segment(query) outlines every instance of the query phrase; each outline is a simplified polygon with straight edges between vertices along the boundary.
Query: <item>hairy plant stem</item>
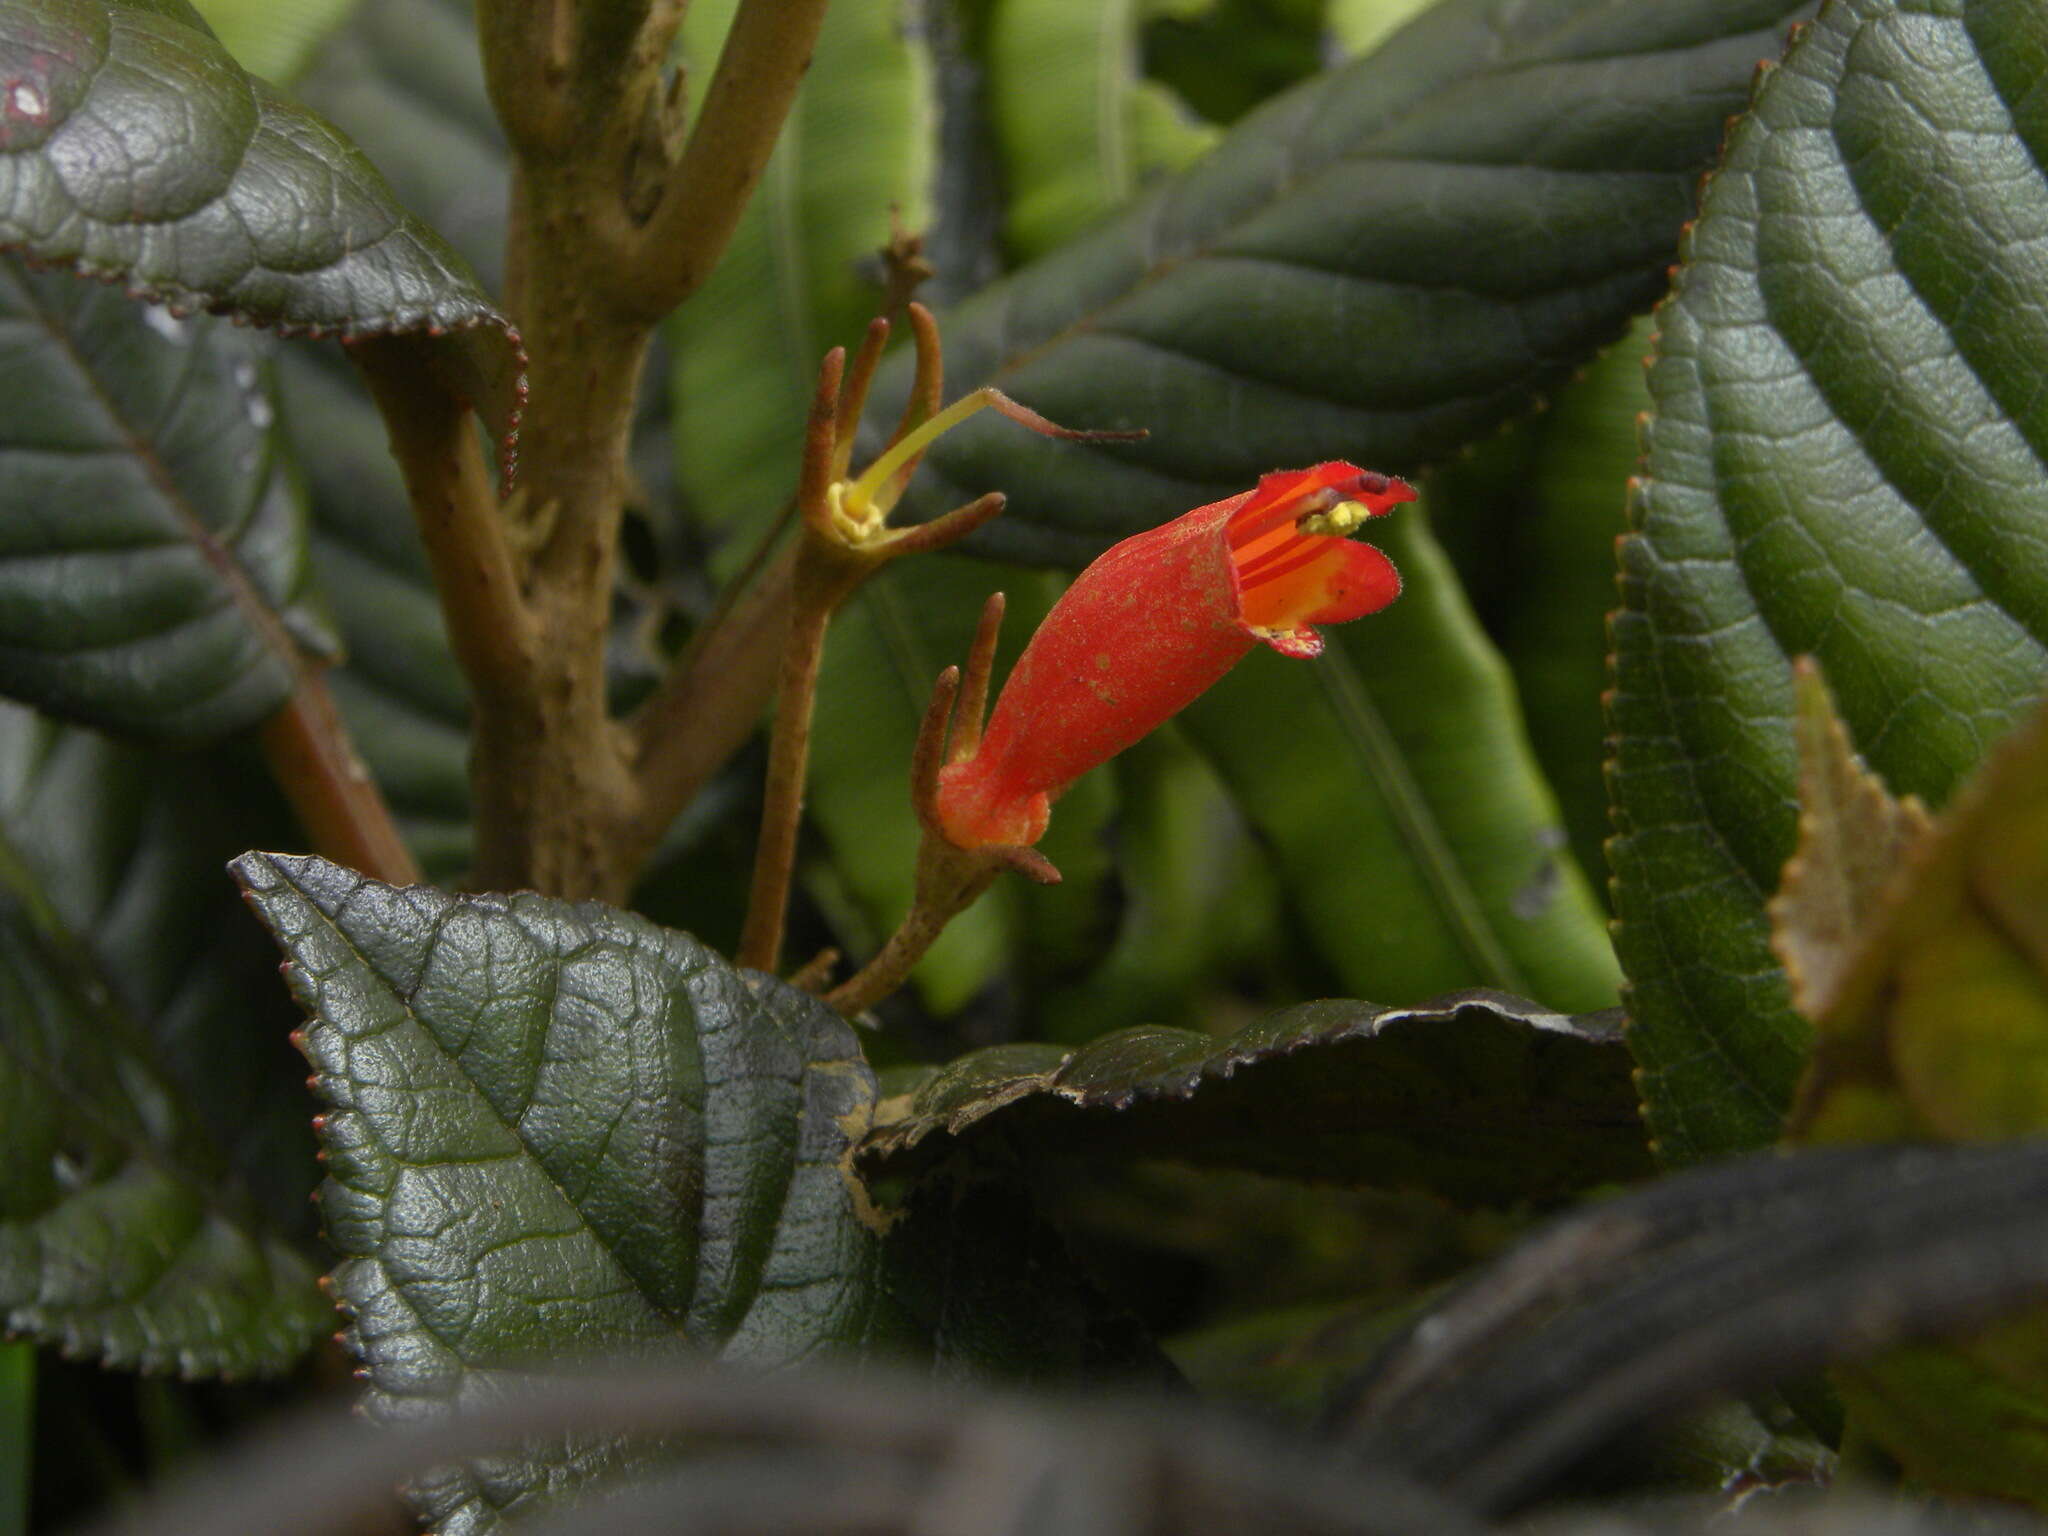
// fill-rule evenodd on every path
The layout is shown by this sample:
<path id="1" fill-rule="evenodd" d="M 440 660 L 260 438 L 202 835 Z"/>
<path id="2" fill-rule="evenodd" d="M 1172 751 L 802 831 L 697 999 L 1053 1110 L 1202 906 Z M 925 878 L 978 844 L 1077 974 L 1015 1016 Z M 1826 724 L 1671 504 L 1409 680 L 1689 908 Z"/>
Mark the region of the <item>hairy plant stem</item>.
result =
<path id="1" fill-rule="evenodd" d="M 528 523 L 496 531 L 515 571 L 516 612 L 506 614 L 509 687 L 477 690 L 472 767 L 478 847 L 474 881 L 487 888 L 533 887 L 554 895 L 624 902 L 641 863 L 691 792 L 746 735 L 726 730 L 722 751 L 700 753 L 687 773 L 610 715 L 605 664 L 633 408 L 653 328 L 700 283 L 723 252 L 784 120 L 821 23 L 825 0 L 744 0 L 689 143 L 683 144 L 680 84 L 664 66 L 683 8 L 680 0 L 571 5 L 565 0 L 479 0 L 479 29 L 491 95 L 515 152 L 507 300 L 529 353 L 529 408 L 521 431 L 521 499 L 505 509 Z M 661 724 L 695 729 L 699 705 L 718 721 L 754 723 L 764 691 L 742 666 L 732 679 L 691 669 L 689 687 L 662 688 Z M 728 648 L 707 642 L 698 656 Z"/>
<path id="2" fill-rule="evenodd" d="M 812 56 L 829 0 L 741 0 L 674 175 L 674 187 L 652 211 L 627 271 L 627 288 L 646 295 L 663 314 L 703 284 L 729 244 L 745 205 L 762 174 Z"/>
<path id="3" fill-rule="evenodd" d="M 394 886 L 421 883 L 422 873 L 398 830 L 377 784 L 358 755 L 319 666 L 308 661 L 301 665 L 298 686 L 283 708 L 264 723 L 259 735 L 266 762 L 318 853 Z"/>
<path id="4" fill-rule="evenodd" d="M 487 889 L 531 886 L 553 895 L 624 902 L 635 872 L 621 845 L 640 793 L 629 763 L 626 734 L 610 715 L 606 667 L 620 522 L 628 491 L 626 448 L 651 329 L 611 308 L 577 209 L 598 191 L 574 175 L 544 177 L 522 172 L 514 199 L 514 237 L 520 281 L 509 296 L 528 350 L 531 404 L 522 431 L 521 485 L 531 520 L 522 581 L 526 610 L 538 639 L 527 661 L 529 709 L 490 710 L 479 699 L 472 766 L 478 830 L 476 881 Z"/>

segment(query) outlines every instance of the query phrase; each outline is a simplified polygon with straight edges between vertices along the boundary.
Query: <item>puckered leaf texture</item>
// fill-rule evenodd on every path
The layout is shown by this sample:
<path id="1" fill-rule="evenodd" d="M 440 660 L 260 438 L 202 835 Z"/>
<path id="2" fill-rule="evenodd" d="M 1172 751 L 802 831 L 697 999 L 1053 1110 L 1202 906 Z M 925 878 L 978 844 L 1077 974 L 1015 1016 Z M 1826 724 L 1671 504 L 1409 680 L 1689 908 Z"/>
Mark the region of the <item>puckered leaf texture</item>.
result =
<path id="1" fill-rule="evenodd" d="M 322 1098 L 329 1177 L 321 1201 L 329 1237 L 345 1257 L 332 1278 L 369 1373 L 371 1411 L 402 1420 L 491 1394 L 508 1370 L 581 1355 L 710 1353 L 764 1367 L 835 1350 L 921 1354 L 949 1370 L 1021 1367 L 1040 1376 L 1145 1358 L 1062 1268 L 1021 1205 L 983 1195 L 925 1225 L 914 1216 L 884 1236 L 848 1166 L 852 1139 L 867 1127 L 876 1089 L 847 1024 L 813 997 L 729 965 L 691 938 L 624 911 L 527 895 L 467 897 L 383 886 L 318 859 L 249 853 L 235 868 L 290 958 L 289 980 L 313 1018 L 304 1038 Z M 453 1470 L 420 1488 L 422 1506 L 443 1532 L 488 1531 L 628 1459 L 614 1442 L 584 1442 Z"/>
<path id="2" fill-rule="evenodd" d="M 1706 193 L 1673 299 L 1662 312 L 1647 467 L 1622 553 L 1624 606 L 1616 622 L 1618 687 L 1612 703 L 1618 928 L 1651 1127 L 1668 1159 L 1691 1162 L 1776 1138 L 1810 1039 L 1769 948 L 1765 902 L 1795 844 L 1792 656 L 1819 659 L 1859 748 L 1893 791 L 1940 804 L 2037 694 L 2048 671 L 2048 545 L 2041 541 L 2048 425 L 2037 375 L 2048 341 L 2048 282 L 2035 251 L 2047 218 L 2047 18 L 2038 7 L 1992 0 L 1839 0 L 1762 83 Z"/>
<path id="3" fill-rule="evenodd" d="M 516 422 L 521 385 L 517 340 L 461 258 L 434 232 L 399 206 L 371 163 L 325 121 L 243 71 L 188 6 L 116 0 L 5 0 L 0 15 L 0 248 L 118 282 L 131 293 L 292 333 L 366 336 L 411 331 L 451 335 L 445 352 L 460 389 L 509 434 Z"/>

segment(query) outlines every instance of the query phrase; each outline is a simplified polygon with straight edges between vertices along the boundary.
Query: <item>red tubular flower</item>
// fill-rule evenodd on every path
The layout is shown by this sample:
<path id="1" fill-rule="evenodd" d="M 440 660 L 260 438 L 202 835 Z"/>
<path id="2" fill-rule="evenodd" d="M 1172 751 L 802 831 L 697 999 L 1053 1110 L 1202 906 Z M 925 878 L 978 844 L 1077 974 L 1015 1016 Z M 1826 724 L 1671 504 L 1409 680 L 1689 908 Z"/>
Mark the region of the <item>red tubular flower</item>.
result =
<path id="1" fill-rule="evenodd" d="M 1032 845 L 1045 830 L 1051 801 L 1082 773 L 1136 742 L 1214 684 L 1258 642 L 1293 657 L 1315 657 L 1323 647 L 1314 625 L 1347 621 L 1382 609 L 1400 593 L 1400 576 L 1382 552 L 1340 536 L 1417 494 L 1409 484 L 1341 461 L 1266 475 L 1254 489 L 1193 511 L 1114 546 L 1081 573 L 1031 638 L 972 754 L 940 770 L 934 808 L 944 838 L 960 848 Z"/>

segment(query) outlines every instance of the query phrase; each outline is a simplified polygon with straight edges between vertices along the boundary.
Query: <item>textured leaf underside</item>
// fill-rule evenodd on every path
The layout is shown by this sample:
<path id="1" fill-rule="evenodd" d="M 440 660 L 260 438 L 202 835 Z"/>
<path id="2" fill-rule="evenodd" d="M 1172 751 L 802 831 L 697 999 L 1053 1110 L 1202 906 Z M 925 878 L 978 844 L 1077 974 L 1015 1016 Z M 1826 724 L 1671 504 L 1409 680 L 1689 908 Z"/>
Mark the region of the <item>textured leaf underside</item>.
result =
<path id="1" fill-rule="evenodd" d="M 2048 670 L 2048 489 L 2041 467 L 2048 434 L 2037 360 L 2048 351 L 2048 280 L 2033 252 L 2047 223 L 2047 18 L 2037 7 L 1991 0 L 1843 0 L 1829 8 L 1762 84 L 1704 198 L 1653 366 L 1647 478 L 1630 510 L 1612 706 L 1618 927 L 1649 1120 L 1664 1155 L 1681 1163 L 1767 1143 L 1777 1136 L 1810 1040 L 1769 948 L 1765 901 L 1795 843 L 1792 655 L 1819 659 L 1859 748 L 1892 790 L 1939 804 L 2036 695 Z"/>
<path id="2" fill-rule="evenodd" d="M 887 1101 L 857 1157 L 871 1175 L 915 1172 L 968 1141 L 1003 1132 L 1027 1145 L 1031 1157 L 1075 1158 L 1096 1167 L 1109 1158 L 1165 1157 L 1294 1178 L 1431 1189 L 1461 1201 L 1555 1199 L 1600 1181 L 1639 1176 L 1649 1170 L 1625 1058 L 1612 1020 L 1566 1018 L 1504 994 L 1468 991 L 1402 1010 L 1328 1000 L 1280 1010 L 1228 1038 L 1150 1026 L 1121 1030 L 1075 1050 L 1025 1043 L 977 1051 L 937 1070 L 905 1097 Z"/>

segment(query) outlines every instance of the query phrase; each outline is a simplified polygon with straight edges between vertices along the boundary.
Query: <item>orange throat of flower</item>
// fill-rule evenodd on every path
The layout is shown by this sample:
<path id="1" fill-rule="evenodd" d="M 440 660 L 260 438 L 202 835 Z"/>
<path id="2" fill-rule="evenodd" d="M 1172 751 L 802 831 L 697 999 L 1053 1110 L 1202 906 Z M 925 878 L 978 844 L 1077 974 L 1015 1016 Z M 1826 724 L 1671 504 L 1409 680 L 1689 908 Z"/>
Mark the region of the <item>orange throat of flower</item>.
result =
<path id="1" fill-rule="evenodd" d="M 1354 619 L 1388 605 L 1401 591 L 1397 570 L 1378 550 L 1345 537 L 1370 519 L 1415 495 L 1401 480 L 1356 471 L 1333 482 L 1313 473 L 1293 477 L 1298 483 L 1269 491 L 1265 485 L 1231 516 L 1226 532 L 1237 591 L 1240 623 L 1254 638 L 1289 656 L 1315 656 L 1323 646 L 1314 626 Z"/>

